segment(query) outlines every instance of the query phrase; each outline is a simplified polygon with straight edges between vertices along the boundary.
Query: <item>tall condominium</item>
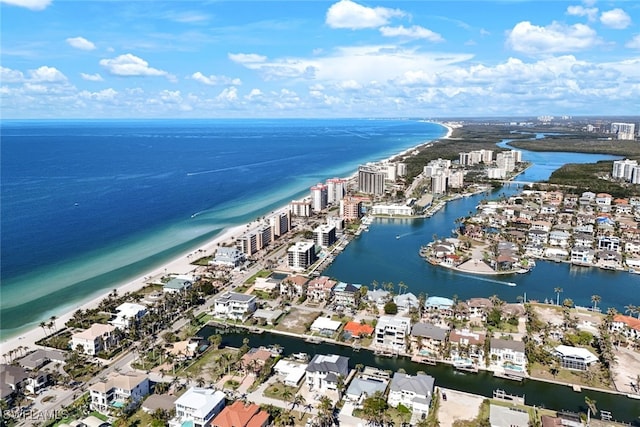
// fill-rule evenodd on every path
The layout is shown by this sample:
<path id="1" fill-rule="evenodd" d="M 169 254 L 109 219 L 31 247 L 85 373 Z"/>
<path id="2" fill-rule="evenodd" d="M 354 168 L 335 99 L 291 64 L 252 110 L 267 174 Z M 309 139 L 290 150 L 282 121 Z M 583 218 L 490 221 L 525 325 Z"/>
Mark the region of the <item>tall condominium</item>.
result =
<path id="1" fill-rule="evenodd" d="M 298 270 L 304 270 L 313 264 L 317 260 L 314 242 L 310 241 L 300 241 L 297 242 L 287 250 L 288 260 L 288 266 L 293 269 Z"/>
<path id="2" fill-rule="evenodd" d="M 404 163 L 397 163 L 397 174 L 399 177 L 403 177 L 406 176 L 407 172 L 407 165 Z"/>
<path id="3" fill-rule="evenodd" d="M 319 183 L 310 188 L 311 194 L 312 208 L 313 212 L 319 212 L 327 207 L 328 195 L 328 186 L 321 183 Z"/>
<path id="4" fill-rule="evenodd" d="M 611 123 L 611 134 L 614 134 L 618 140 L 635 140 L 635 123 Z"/>
<path id="5" fill-rule="evenodd" d="M 384 194 L 385 188 L 386 171 L 381 171 L 376 165 L 361 165 L 358 170 L 358 188 L 360 192 L 368 194 L 380 195 Z"/>
<path id="6" fill-rule="evenodd" d="M 322 224 L 313 230 L 315 240 L 315 244 L 319 246 L 324 248 L 328 247 L 332 245 L 337 241 L 336 234 L 336 227 L 332 225 L 326 224 Z"/>
<path id="7" fill-rule="evenodd" d="M 347 180 L 340 178 L 331 178 L 326 181 L 327 189 L 327 202 L 330 204 L 334 204 L 339 202 L 343 198 L 346 193 L 346 188 Z"/>
<path id="8" fill-rule="evenodd" d="M 311 216 L 311 206 L 312 204 L 310 200 L 304 199 L 305 200 L 292 201 L 289 206 L 291 211 L 291 215 L 298 217 L 307 217 Z"/>
<path id="9" fill-rule="evenodd" d="M 616 179 L 623 179 L 629 182 L 632 178 L 633 167 L 638 165 L 636 160 L 623 159 L 625 160 L 617 160 L 613 162 L 612 177 Z"/>
<path id="10" fill-rule="evenodd" d="M 345 196 L 340 202 L 340 216 L 346 221 L 350 221 L 359 219 L 362 215 L 362 199 L 351 196 Z"/>
<path id="11" fill-rule="evenodd" d="M 270 225 L 266 224 L 261 224 L 256 227 L 248 231 L 238 238 L 236 245 L 238 249 L 248 256 L 251 256 L 271 243 L 272 239 L 272 229 Z"/>
<path id="12" fill-rule="evenodd" d="M 291 213 L 289 209 L 285 209 L 287 210 L 276 213 L 272 215 L 268 218 L 272 231 L 272 236 L 274 239 L 279 237 L 283 235 L 289 231 L 291 226 Z"/>
<path id="13" fill-rule="evenodd" d="M 443 171 L 439 171 L 431 177 L 432 194 L 445 194 L 447 189 L 448 183 L 448 174 Z"/>

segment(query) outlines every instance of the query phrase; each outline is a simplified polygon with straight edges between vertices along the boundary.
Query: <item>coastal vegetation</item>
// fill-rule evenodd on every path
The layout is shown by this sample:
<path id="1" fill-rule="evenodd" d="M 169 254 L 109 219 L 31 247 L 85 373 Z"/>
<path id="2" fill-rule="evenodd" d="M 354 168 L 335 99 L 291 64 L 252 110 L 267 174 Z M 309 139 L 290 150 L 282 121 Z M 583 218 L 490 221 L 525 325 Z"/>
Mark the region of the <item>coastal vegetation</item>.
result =
<path id="1" fill-rule="evenodd" d="M 596 163 L 578 164 L 566 164 L 552 173 L 548 181 L 551 184 L 567 187 L 571 187 L 571 191 L 579 194 L 589 191 L 595 193 L 606 193 L 618 198 L 626 198 L 637 194 L 640 186 L 632 184 L 615 181 L 610 178 L 613 161 L 600 161 Z"/>

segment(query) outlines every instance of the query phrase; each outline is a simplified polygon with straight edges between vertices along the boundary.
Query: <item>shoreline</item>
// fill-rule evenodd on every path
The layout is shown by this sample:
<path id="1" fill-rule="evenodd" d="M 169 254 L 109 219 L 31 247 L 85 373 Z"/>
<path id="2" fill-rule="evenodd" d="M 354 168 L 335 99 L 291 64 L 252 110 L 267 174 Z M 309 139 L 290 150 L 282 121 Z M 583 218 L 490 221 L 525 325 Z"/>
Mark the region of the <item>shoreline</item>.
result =
<path id="1" fill-rule="evenodd" d="M 134 292 L 143 288 L 151 278 L 165 274 L 186 274 L 195 270 L 198 266 L 191 264 L 191 260 L 186 258 L 192 254 L 200 251 L 202 256 L 212 255 L 212 248 L 241 233 L 256 220 L 225 228 L 213 238 L 157 267 L 147 271 L 138 277 L 124 282 L 115 284 L 107 290 L 97 292 L 97 296 L 91 297 L 87 300 L 81 300 L 74 304 L 73 308 L 62 308 L 60 313 L 56 315 L 54 323 L 56 329 L 62 329 L 67 321 L 71 319 L 76 311 L 96 308 L 102 300 L 115 290 L 121 295 L 130 292 Z M 9 335 L 0 341 L 0 348 L 4 354 L 22 347 L 30 349 L 42 348 L 34 343 L 43 338 L 43 332 L 39 326 L 35 326 L 22 331 L 16 329 L 14 335 Z M 447 132 L 445 136 L 422 142 L 399 153 L 391 155 L 375 162 L 388 162 L 400 156 L 405 156 L 418 149 L 436 140 L 449 138 L 453 131 L 452 127 L 442 122 L 428 121 L 445 128 Z M 344 179 L 349 180 L 357 178 L 357 168 L 356 171 Z M 276 212 L 285 208 L 288 204 L 270 210 Z M 50 318 L 42 320 L 50 321 Z"/>

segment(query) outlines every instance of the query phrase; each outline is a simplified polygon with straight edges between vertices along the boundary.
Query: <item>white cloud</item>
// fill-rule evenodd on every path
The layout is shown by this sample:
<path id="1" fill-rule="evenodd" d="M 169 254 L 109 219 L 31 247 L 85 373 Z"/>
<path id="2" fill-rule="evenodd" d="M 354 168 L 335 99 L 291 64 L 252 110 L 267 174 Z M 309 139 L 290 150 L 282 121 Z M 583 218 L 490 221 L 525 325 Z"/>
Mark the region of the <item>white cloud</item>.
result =
<path id="1" fill-rule="evenodd" d="M 0 3 L 3 3 L 16 6 L 23 7 L 36 11 L 44 10 L 51 2 L 53 0 L 0 0 Z"/>
<path id="2" fill-rule="evenodd" d="M 380 31 L 383 36 L 390 37 L 405 37 L 415 39 L 426 39 L 433 42 L 440 42 L 444 41 L 441 35 L 423 27 L 414 25 L 406 29 L 403 25 L 396 27 L 385 26 L 380 28 Z"/>
<path id="3" fill-rule="evenodd" d="M 357 90 L 362 88 L 361 84 L 354 80 L 346 80 L 348 81 L 339 82 L 337 86 L 342 89 L 347 90 Z"/>
<path id="4" fill-rule="evenodd" d="M 91 74 L 84 73 L 80 73 L 82 79 L 86 80 L 87 81 L 93 81 L 95 82 L 102 81 L 104 80 L 100 74 L 99 73 Z"/>
<path id="5" fill-rule="evenodd" d="M 148 62 L 136 56 L 129 53 L 130 54 L 124 54 L 112 59 L 103 59 L 99 62 L 110 74 L 121 76 L 167 76 L 170 80 L 173 76 L 165 71 L 149 67 Z"/>
<path id="6" fill-rule="evenodd" d="M 37 69 L 29 71 L 30 80 L 34 82 L 62 82 L 67 81 L 67 77 L 62 73 L 54 67 L 42 66 Z"/>
<path id="7" fill-rule="evenodd" d="M 604 25 L 610 28 L 617 29 L 624 29 L 631 25 L 631 19 L 629 15 L 623 10 L 618 8 L 603 12 L 600 17 L 600 22 Z"/>
<path id="8" fill-rule="evenodd" d="M 404 17 L 406 13 L 398 9 L 392 9 L 381 7 L 372 8 L 361 5 L 350 0 L 342 0 L 329 7 L 326 16 L 326 23 L 329 27 L 334 28 L 360 29 L 371 28 L 376 28 L 388 24 L 390 19 L 394 17 Z"/>
<path id="9" fill-rule="evenodd" d="M 575 51 L 589 48 L 599 43 L 596 32 L 588 26 L 583 24 L 577 24 L 569 26 L 558 22 L 554 22 L 548 26 L 544 27 L 533 25 L 526 20 L 515 25 L 513 29 L 507 33 L 507 45 L 516 51 L 534 55 L 539 54 L 550 54 Z"/>
<path id="10" fill-rule="evenodd" d="M 238 86 L 242 84 L 241 80 L 237 78 L 232 78 L 225 76 L 218 76 L 214 75 L 206 76 L 200 72 L 195 72 L 197 73 L 192 74 L 191 78 L 197 81 L 206 85 L 215 86 L 215 85 L 232 84 Z"/>
<path id="11" fill-rule="evenodd" d="M 111 88 L 107 88 L 97 92 L 81 91 L 79 94 L 80 97 L 87 99 L 94 99 L 98 101 L 110 101 L 115 99 L 119 92 Z"/>
<path id="12" fill-rule="evenodd" d="M 18 83 L 24 81 L 24 76 L 21 71 L 15 70 L 1 66 L 0 67 L 0 80 L 4 83 Z"/>
<path id="13" fill-rule="evenodd" d="M 592 22 L 596 20 L 598 12 L 599 12 L 598 8 L 592 8 L 581 6 L 568 6 L 567 11 L 567 15 L 578 16 L 587 16 L 588 20 Z"/>
<path id="14" fill-rule="evenodd" d="M 630 40 L 625 44 L 625 47 L 633 49 L 640 49 L 640 34 L 637 34 Z"/>
<path id="15" fill-rule="evenodd" d="M 238 99 L 237 88 L 233 87 L 230 87 L 223 89 L 221 93 L 215 98 L 220 101 L 225 101 L 232 102 L 237 100 Z"/>
<path id="16" fill-rule="evenodd" d="M 264 94 L 260 89 L 255 88 L 251 90 L 249 94 L 245 96 L 245 99 L 250 100 L 258 99 L 263 98 Z"/>
<path id="17" fill-rule="evenodd" d="M 235 54 L 229 53 L 228 55 L 229 59 L 237 63 L 244 64 L 261 63 L 267 60 L 266 56 L 255 54 L 249 54 L 239 53 Z"/>
<path id="18" fill-rule="evenodd" d="M 66 41 L 69 45 L 77 49 L 84 50 L 88 51 L 96 49 L 96 48 L 95 44 L 88 40 L 82 37 L 75 37 L 71 38 L 67 38 Z"/>

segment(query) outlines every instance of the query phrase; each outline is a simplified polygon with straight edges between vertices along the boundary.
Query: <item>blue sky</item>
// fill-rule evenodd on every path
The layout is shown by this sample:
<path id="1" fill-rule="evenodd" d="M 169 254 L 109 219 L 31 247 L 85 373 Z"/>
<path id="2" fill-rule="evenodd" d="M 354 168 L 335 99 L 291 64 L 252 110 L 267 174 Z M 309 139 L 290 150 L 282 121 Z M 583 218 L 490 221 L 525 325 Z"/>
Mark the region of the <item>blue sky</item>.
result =
<path id="1" fill-rule="evenodd" d="M 136 1 L 0 0 L 1 28 L 1 72 L 0 87 L 2 118 L 291 117 L 447 117 L 577 115 L 636 115 L 640 113 L 640 2 L 636 1 L 409 1 L 182 1 Z"/>

